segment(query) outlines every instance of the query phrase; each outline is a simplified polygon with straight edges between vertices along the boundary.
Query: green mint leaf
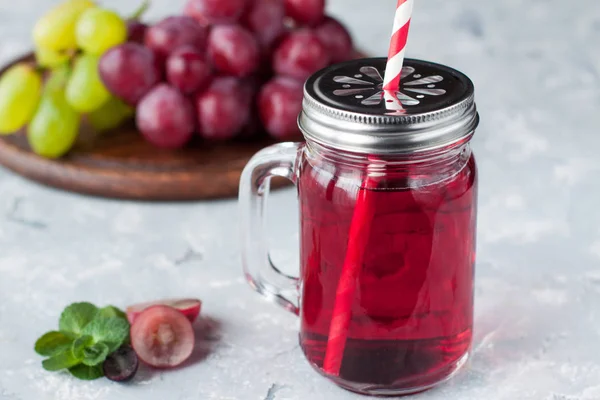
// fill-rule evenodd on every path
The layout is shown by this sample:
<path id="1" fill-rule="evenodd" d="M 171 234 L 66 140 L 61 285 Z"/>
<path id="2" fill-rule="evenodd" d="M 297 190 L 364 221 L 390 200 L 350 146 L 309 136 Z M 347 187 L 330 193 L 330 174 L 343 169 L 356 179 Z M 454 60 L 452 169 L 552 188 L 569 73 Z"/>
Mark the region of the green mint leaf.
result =
<path id="1" fill-rule="evenodd" d="M 108 306 L 99 310 L 99 315 L 103 317 L 115 317 L 127 320 L 127 316 L 126 316 L 125 312 L 124 312 L 118 308 L 113 306 Z"/>
<path id="2" fill-rule="evenodd" d="M 75 366 L 81 363 L 81 360 L 77 359 L 73 354 L 70 348 L 68 348 L 57 354 L 43 361 L 42 364 L 43 368 L 48 371 L 57 371 Z"/>
<path id="3" fill-rule="evenodd" d="M 72 304 L 65 309 L 61 315 L 59 323 L 59 330 L 66 335 L 75 339 L 81 335 L 85 327 L 95 318 L 98 313 L 98 308 L 92 304 L 83 302 L 84 303 L 76 303 Z"/>
<path id="4" fill-rule="evenodd" d="M 104 362 L 109 353 L 109 347 L 105 343 L 101 342 L 85 348 L 83 352 L 84 353 L 83 364 L 90 366 L 95 366 L 100 364 Z"/>
<path id="5" fill-rule="evenodd" d="M 84 328 L 82 333 L 86 335 L 91 335 L 94 339 L 95 343 L 103 342 L 109 347 L 109 351 L 112 352 L 119 348 L 124 343 L 129 339 L 130 325 L 125 319 L 114 317 L 104 317 L 98 316 Z"/>
<path id="6" fill-rule="evenodd" d="M 82 380 L 94 380 L 100 378 L 104 376 L 103 370 L 101 365 L 93 366 L 89 366 L 82 364 L 76 366 L 69 369 L 69 372 L 75 377 Z"/>
<path id="7" fill-rule="evenodd" d="M 61 352 L 65 349 L 70 348 L 73 340 L 62 333 L 56 331 L 52 331 L 45 334 L 36 341 L 35 346 L 35 350 L 39 355 L 51 357 Z"/>
<path id="8" fill-rule="evenodd" d="M 89 335 L 83 335 L 74 341 L 72 345 L 72 351 L 75 358 L 82 360 L 85 358 L 85 349 L 93 345 L 94 341 L 93 337 Z"/>

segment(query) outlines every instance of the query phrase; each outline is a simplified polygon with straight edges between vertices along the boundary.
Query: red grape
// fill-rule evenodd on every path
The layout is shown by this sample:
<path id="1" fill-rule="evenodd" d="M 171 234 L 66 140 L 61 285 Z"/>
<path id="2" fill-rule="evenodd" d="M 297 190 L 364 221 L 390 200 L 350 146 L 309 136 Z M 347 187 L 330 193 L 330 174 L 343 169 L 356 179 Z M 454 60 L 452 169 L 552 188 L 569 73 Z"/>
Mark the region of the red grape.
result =
<path id="1" fill-rule="evenodd" d="M 205 51 L 206 47 L 207 33 L 207 28 L 202 26 L 192 18 L 187 16 L 173 16 L 164 19 L 160 22 L 147 30 L 145 38 L 145 45 L 165 59 L 171 52 L 184 45 L 190 45 L 201 51 Z"/>
<path id="2" fill-rule="evenodd" d="M 249 8 L 243 17 L 243 21 L 245 25 L 250 31 L 254 33 L 263 49 L 267 49 L 273 44 L 276 39 L 282 35 L 285 30 L 284 22 L 285 12 L 285 6 L 281 0 L 254 0 L 254 2 Z"/>
<path id="3" fill-rule="evenodd" d="M 115 95 L 131 105 L 135 105 L 145 95 L 161 80 L 161 72 L 154 54 L 151 50 L 137 43 L 126 43 L 121 45 L 114 47 L 105 53 L 100 60 L 99 65 L 99 72 L 102 80 L 108 89 Z"/>
<path id="4" fill-rule="evenodd" d="M 188 320 L 193 323 L 198 317 L 201 310 L 202 302 L 197 299 L 185 298 L 187 299 L 167 299 L 151 302 L 138 304 L 127 307 L 126 312 L 127 318 L 131 325 L 133 324 L 139 315 L 148 308 L 159 305 L 169 306 L 176 309 L 185 315 Z"/>
<path id="5" fill-rule="evenodd" d="M 178 366 L 190 357 L 194 349 L 195 343 L 195 337 L 193 328 L 189 320 L 181 313 L 175 309 L 167 306 L 154 306 L 141 313 L 131 327 L 131 343 L 139 359 L 151 366 L 159 368 L 168 368 Z"/>
<path id="6" fill-rule="evenodd" d="M 184 46 L 172 53 L 167 60 L 166 70 L 168 81 L 174 86 L 186 94 L 190 94 L 204 88 L 209 82 L 211 78 L 211 69 L 202 53 L 190 46 Z"/>
<path id="7" fill-rule="evenodd" d="M 131 380 L 135 375 L 139 366 L 139 361 L 135 352 L 131 346 L 126 345 L 121 347 L 107 357 L 102 366 L 104 374 L 109 380 L 117 382 L 123 382 Z"/>
<path id="8" fill-rule="evenodd" d="M 199 95 L 196 103 L 200 129 L 200 133 L 204 138 L 220 140 L 232 138 L 241 132 L 245 125 L 249 122 L 250 116 L 252 96 L 252 89 L 250 85 L 235 78 L 231 77 L 220 77 L 215 79 L 207 90 Z"/>
<path id="9" fill-rule="evenodd" d="M 193 108 L 191 102 L 175 88 L 167 84 L 163 83 L 157 86 L 144 97 L 140 102 L 137 108 L 136 122 L 138 128 L 149 142 L 159 147 L 168 148 L 179 148 L 186 144 L 192 136 L 195 128 L 194 115 Z"/>
<path id="10" fill-rule="evenodd" d="M 278 139 L 287 139 L 294 138 L 300 134 L 300 131 L 297 124 L 297 119 L 302 109 L 303 91 L 303 86 L 302 82 L 286 77 L 276 77 L 264 86 L 261 91 L 258 104 L 263 124 L 270 135 Z"/>
<path id="11" fill-rule="evenodd" d="M 194 18 L 203 25 L 207 25 L 229 23 L 233 23 L 237 21 L 242 14 L 249 1 L 247 0 L 189 0 L 185 8 L 185 14 Z"/>
<path id="12" fill-rule="evenodd" d="M 325 14 L 325 0 L 285 0 L 286 11 L 287 15 L 300 25 L 306 25 L 313 26 L 321 22 Z"/>
<path id="13" fill-rule="evenodd" d="M 127 20 L 128 41 L 137 43 L 144 44 L 145 36 L 148 26 L 136 19 Z"/>
<path id="14" fill-rule="evenodd" d="M 353 56 L 354 50 L 352 38 L 347 29 L 337 20 L 331 17 L 327 17 L 315 30 L 315 32 L 325 46 L 331 57 L 332 63 L 337 63 L 350 60 Z"/>
<path id="15" fill-rule="evenodd" d="M 221 72 L 239 77 L 247 77 L 257 71 L 260 63 L 260 51 L 257 41 L 249 31 L 237 25 L 214 26 L 210 34 L 208 44 L 208 53 L 214 67 Z"/>
<path id="16" fill-rule="evenodd" d="M 275 72 L 280 75 L 287 76 L 300 80 L 305 80 L 314 73 L 330 64 L 331 58 L 325 46 L 316 34 L 311 31 L 306 29 L 302 29 L 289 34 L 276 49 L 273 60 Z"/>

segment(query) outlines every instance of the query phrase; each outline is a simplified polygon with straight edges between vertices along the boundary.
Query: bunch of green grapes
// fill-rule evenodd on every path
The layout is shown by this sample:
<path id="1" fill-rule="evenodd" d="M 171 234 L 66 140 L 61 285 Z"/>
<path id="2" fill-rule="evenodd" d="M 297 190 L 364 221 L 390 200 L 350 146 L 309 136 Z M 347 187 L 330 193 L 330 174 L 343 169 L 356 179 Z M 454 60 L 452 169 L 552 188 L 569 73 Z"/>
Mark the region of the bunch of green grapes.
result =
<path id="1" fill-rule="evenodd" d="M 27 135 L 31 147 L 37 154 L 51 158 L 60 157 L 69 151 L 76 141 L 82 115 L 86 113 L 92 125 L 99 131 L 115 128 L 131 115 L 130 108 L 112 96 L 100 79 L 98 68 L 99 59 L 109 49 L 127 41 L 127 23 L 116 12 L 99 7 L 90 0 L 66 0 L 45 14 L 36 24 L 33 33 L 36 63 L 22 62 L 10 68 L 0 78 L 0 134 L 10 134 L 21 130 L 28 124 Z"/>

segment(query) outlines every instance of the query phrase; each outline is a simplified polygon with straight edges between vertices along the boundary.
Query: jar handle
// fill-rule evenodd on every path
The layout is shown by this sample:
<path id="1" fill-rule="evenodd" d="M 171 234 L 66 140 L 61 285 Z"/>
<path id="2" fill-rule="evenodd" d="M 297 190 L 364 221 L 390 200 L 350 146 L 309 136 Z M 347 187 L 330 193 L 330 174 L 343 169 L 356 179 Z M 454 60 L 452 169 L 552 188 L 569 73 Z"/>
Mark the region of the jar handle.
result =
<path id="1" fill-rule="evenodd" d="M 267 198 L 270 192 L 270 186 L 271 178 L 277 176 L 286 178 L 297 184 L 298 171 L 297 167 L 304 145 L 300 143 L 282 143 L 265 148 L 253 157 L 243 171 L 240 184 L 239 201 L 241 213 L 242 245 L 242 260 L 247 281 L 254 290 L 298 316 L 299 312 L 298 299 L 299 295 L 298 286 L 299 279 L 285 275 L 271 262 L 265 232 Z"/>

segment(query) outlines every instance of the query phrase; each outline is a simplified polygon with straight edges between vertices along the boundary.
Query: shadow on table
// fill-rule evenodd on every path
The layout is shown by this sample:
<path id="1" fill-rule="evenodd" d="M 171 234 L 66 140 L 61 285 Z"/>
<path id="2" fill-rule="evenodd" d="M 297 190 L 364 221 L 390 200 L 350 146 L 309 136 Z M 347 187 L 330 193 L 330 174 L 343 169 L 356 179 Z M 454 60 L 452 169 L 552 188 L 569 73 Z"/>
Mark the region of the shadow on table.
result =
<path id="1" fill-rule="evenodd" d="M 181 367 L 185 367 L 203 361 L 215 351 L 218 346 L 221 339 L 222 322 L 219 320 L 210 316 L 201 316 L 194 325 L 196 343 L 194 351 L 190 357 Z"/>

